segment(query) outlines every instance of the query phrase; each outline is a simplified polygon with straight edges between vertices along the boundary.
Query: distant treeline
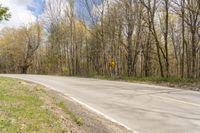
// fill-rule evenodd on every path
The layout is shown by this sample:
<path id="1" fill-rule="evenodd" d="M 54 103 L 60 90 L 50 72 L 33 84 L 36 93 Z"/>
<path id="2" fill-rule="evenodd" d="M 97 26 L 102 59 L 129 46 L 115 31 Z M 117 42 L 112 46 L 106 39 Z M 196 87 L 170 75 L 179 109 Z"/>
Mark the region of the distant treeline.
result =
<path id="1" fill-rule="evenodd" d="M 45 3 L 45 12 L 36 23 L 16 29 L 12 28 L 2 29 L 0 37 L 0 72 L 5 73 L 26 73 L 49 74 L 74 75 L 85 76 L 99 75 L 108 76 L 124 76 L 147 77 L 151 76 L 162 77 L 200 78 L 200 0 L 102 0 L 100 5 L 93 0 L 88 0 L 82 1 L 82 5 L 85 10 L 80 16 L 75 9 L 75 4 L 73 0 L 50 0 Z M 91 2 L 93 5 L 93 9 L 91 9 Z"/>

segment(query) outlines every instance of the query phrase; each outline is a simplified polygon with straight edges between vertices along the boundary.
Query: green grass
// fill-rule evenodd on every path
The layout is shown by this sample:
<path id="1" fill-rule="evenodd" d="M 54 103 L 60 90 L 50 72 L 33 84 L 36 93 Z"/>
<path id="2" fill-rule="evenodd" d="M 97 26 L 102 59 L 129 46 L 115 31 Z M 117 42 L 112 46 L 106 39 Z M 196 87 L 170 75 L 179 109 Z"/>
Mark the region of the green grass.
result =
<path id="1" fill-rule="evenodd" d="M 61 129 L 61 125 L 58 116 L 52 111 L 45 107 L 46 106 L 44 102 L 40 97 L 41 95 L 45 95 L 44 91 L 43 91 L 37 86 L 32 86 L 27 84 L 23 84 L 19 81 L 14 79 L 6 78 L 0 78 L 0 132 L 14 132 L 12 133 L 21 132 L 53 132 L 51 133 L 58 132 L 62 132 Z"/>
<path id="2" fill-rule="evenodd" d="M 126 77 L 123 79 L 130 81 L 137 81 L 152 82 L 160 83 L 164 82 L 177 83 L 192 83 L 197 82 L 197 80 L 189 79 L 185 79 L 173 77 L 166 78 L 156 77 L 142 77 L 144 78 L 138 77 Z"/>

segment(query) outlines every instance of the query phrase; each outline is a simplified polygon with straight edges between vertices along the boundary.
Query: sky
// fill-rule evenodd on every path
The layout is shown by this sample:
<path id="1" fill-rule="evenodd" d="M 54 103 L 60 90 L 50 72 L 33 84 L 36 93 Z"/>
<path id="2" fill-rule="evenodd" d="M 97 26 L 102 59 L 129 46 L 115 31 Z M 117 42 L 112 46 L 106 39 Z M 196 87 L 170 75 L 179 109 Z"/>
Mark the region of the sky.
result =
<path id="1" fill-rule="evenodd" d="M 11 15 L 11 17 L 9 21 L 4 21 L 0 23 L 0 28 L 9 27 L 21 27 L 19 26 L 30 24 L 31 22 L 35 22 L 37 18 L 37 15 L 42 14 L 43 10 L 42 3 L 45 1 L 43 0 L 1 0 L 0 3 L 3 6 L 5 6 L 9 8 Z"/>
<path id="2" fill-rule="evenodd" d="M 44 12 L 44 6 L 45 0 L 0 0 L 0 4 L 2 4 L 2 6 L 6 6 L 7 7 L 10 9 L 11 17 L 9 21 L 4 21 L 0 23 L 0 29 L 4 28 L 5 27 L 12 27 L 16 28 L 21 26 L 30 24 L 31 23 L 36 21 L 38 17 L 42 15 Z M 75 5 L 76 12 L 79 17 L 83 17 L 87 20 L 89 16 L 87 12 L 89 12 L 84 8 L 83 8 L 84 6 L 81 1 L 83 0 L 76 0 Z M 100 4 L 100 0 L 96 0 L 98 4 Z M 90 10 L 92 10 L 92 4 L 90 4 Z"/>

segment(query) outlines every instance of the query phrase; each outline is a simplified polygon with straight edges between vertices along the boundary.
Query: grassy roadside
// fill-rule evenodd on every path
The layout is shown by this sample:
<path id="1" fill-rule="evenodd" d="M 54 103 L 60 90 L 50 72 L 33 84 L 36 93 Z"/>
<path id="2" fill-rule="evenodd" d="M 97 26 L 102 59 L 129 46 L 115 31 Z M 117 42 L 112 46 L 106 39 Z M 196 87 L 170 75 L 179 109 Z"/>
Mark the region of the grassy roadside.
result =
<path id="1" fill-rule="evenodd" d="M 77 117 L 74 113 L 69 110 L 70 109 L 66 107 L 64 102 L 60 102 L 56 104 L 65 112 L 70 115 L 70 116 L 74 121 L 77 125 L 82 126 L 84 123 L 83 119 L 81 117 Z"/>
<path id="2" fill-rule="evenodd" d="M 176 87 L 180 88 L 193 90 L 198 91 L 200 91 L 200 79 L 188 79 L 184 78 L 186 79 L 172 77 L 168 78 L 152 77 L 116 77 L 100 76 L 96 76 L 92 77 L 92 78 L 108 80 L 119 81 L 136 82 L 150 84 L 154 84 L 164 86 L 172 87 Z"/>
<path id="3" fill-rule="evenodd" d="M 22 81 L 17 80 L 8 78 L 0 78 L 0 132 L 17 132 L 21 133 L 28 132 L 42 132 L 46 133 L 67 132 L 71 132 L 73 127 L 73 132 L 77 132 L 80 131 L 79 126 L 81 126 L 83 123 L 82 119 L 77 117 L 75 114 L 68 109 L 66 112 L 67 107 L 63 104 L 59 106 L 60 103 L 56 103 L 55 99 L 51 97 L 45 92 L 41 86 L 26 83 Z"/>

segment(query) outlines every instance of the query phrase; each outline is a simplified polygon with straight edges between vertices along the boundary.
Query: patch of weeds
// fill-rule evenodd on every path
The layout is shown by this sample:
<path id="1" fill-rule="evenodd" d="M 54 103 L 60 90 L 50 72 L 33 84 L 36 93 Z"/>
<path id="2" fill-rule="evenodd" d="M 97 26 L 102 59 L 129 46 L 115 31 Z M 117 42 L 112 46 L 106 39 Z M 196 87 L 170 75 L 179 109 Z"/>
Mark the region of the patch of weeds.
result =
<path id="1" fill-rule="evenodd" d="M 78 117 L 65 106 L 64 102 L 60 102 L 56 104 L 65 112 L 70 115 L 70 116 L 78 126 L 82 126 L 84 123 L 83 119 L 80 117 Z"/>
<path id="2" fill-rule="evenodd" d="M 88 77 L 93 78 L 106 80 L 119 81 L 136 82 L 151 84 L 156 84 L 164 86 L 175 87 L 183 88 L 191 90 L 200 91 L 200 79 L 185 78 L 175 77 L 137 77 L 117 76 L 112 76 L 114 77 L 108 76 L 91 75 Z"/>

